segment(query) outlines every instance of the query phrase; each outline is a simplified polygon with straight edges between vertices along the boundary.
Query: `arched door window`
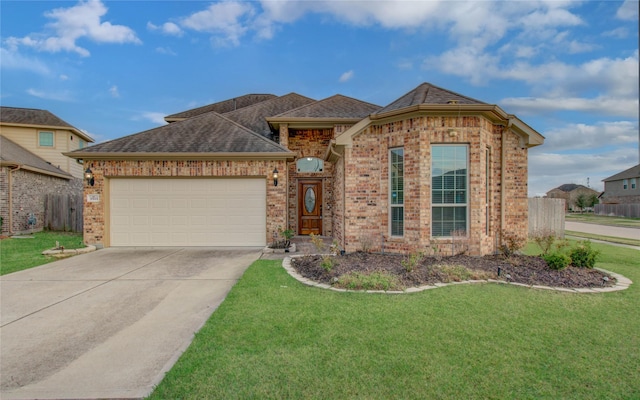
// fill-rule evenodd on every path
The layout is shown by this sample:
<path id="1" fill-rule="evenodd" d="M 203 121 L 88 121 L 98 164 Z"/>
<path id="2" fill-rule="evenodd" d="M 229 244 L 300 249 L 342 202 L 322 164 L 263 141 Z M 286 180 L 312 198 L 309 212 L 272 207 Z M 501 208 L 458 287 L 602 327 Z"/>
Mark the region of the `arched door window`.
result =
<path id="1" fill-rule="evenodd" d="M 324 163 L 321 159 L 313 157 L 307 157 L 301 158 L 297 161 L 297 172 L 323 172 Z"/>

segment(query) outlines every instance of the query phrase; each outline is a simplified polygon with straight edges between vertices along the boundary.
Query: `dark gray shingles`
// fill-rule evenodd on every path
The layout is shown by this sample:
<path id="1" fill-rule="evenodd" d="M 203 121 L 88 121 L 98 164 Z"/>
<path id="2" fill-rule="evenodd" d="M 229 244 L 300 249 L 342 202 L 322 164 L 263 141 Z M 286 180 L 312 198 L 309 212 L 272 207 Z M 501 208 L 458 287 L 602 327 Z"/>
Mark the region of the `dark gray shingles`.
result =
<path id="1" fill-rule="evenodd" d="M 290 152 L 287 149 L 219 114 L 214 112 L 210 112 L 201 115 L 121 138 L 75 151 L 83 153 L 223 153 L 275 153 Z"/>
<path id="2" fill-rule="evenodd" d="M 66 176 L 69 178 L 73 177 L 70 174 L 52 165 L 43 159 L 19 145 L 4 136 L 0 136 L 0 160 L 3 162 L 19 165 L 25 165 L 30 167 L 60 175 Z"/>
<path id="3" fill-rule="evenodd" d="M 68 123 L 46 110 L 0 106 L 0 122 L 21 124 L 36 125 L 77 129 Z"/>
<path id="4" fill-rule="evenodd" d="M 316 118 L 329 119 L 333 118 L 338 119 L 362 119 L 380 109 L 380 106 L 338 94 L 316 102 L 274 116 L 278 118 Z"/>
<path id="5" fill-rule="evenodd" d="M 609 181 L 613 181 L 617 180 L 635 178 L 640 177 L 640 164 L 638 164 L 626 170 L 616 174 L 607 178 L 606 178 L 602 180 L 606 182 Z"/>
<path id="6" fill-rule="evenodd" d="M 272 94 L 248 94 L 236 98 L 230 99 L 196 108 L 173 114 L 165 117 L 166 120 L 183 119 L 190 118 L 205 113 L 213 111 L 222 114 L 236 110 L 275 98 L 276 96 Z"/>
<path id="7" fill-rule="evenodd" d="M 454 101 L 458 104 L 487 104 L 478 100 L 450 91 L 433 85 L 429 83 L 423 83 L 412 90 L 378 111 L 374 114 L 379 114 L 422 104 L 433 104 L 444 105 Z"/>
<path id="8" fill-rule="evenodd" d="M 266 118 L 275 115 L 315 102 L 315 100 L 295 93 L 291 93 L 286 95 L 275 98 L 223 114 L 224 116 L 253 131 L 266 137 L 270 137 L 271 131 Z"/>

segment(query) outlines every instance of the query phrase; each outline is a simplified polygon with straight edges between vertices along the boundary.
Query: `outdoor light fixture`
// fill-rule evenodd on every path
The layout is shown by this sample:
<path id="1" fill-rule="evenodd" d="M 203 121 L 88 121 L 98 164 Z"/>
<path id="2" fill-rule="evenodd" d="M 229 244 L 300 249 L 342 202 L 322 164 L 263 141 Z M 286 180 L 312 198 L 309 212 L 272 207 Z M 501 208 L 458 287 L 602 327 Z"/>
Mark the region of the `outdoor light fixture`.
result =
<path id="1" fill-rule="evenodd" d="M 92 171 L 91 172 L 90 168 L 87 168 L 84 172 L 84 177 L 86 181 L 90 186 L 94 186 L 95 181 L 94 178 Z"/>
<path id="2" fill-rule="evenodd" d="M 277 168 L 274 168 L 273 173 L 273 178 L 274 186 L 277 186 L 278 184 L 278 172 Z"/>

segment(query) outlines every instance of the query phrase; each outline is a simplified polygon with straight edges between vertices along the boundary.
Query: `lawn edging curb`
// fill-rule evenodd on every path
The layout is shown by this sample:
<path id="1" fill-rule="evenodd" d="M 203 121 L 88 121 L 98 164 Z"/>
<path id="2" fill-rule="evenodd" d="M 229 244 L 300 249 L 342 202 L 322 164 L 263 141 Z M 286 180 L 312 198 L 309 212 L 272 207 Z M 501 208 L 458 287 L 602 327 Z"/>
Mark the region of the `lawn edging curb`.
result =
<path id="1" fill-rule="evenodd" d="M 90 245 L 85 247 L 77 249 L 54 249 L 46 250 L 42 252 L 43 255 L 52 256 L 68 256 L 87 253 L 91 252 L 96 251 L 96 246 Z"/>
<path id="2" fill-rule="evenodd" d="M 396 294 L 415 293 L 427 290 L 443 287 L 464 284 L 489 283 L 494 283 L 526 287 L 533 289 L 540 289 L 571 293 L 601 293 L 625 290 L 634 282 L 620 274 L 599 268 L 594 268 L 613 277 L 617 281 L 614 286 L 598 288 L 567 288 L 525 284 L 492 279 L 482 280 L 473 280 L 445 283 L 436 283 L 432 285 L 428 285 L 408 288 L 402 291 L 366 290 L 351 290 L 339 288 L 335 288 L 327 284 L 317 282 L 302 276 L 292 267 L 291 262 L 292 258 L 297 257 L 303 257 L 303 255 L 297 255 L 293 256 L 288 256 L 283 259 L 282 265 L 289 275 L 298 281 L 305 285 L 340 292 L 378 293 L 389 294 Z"/>

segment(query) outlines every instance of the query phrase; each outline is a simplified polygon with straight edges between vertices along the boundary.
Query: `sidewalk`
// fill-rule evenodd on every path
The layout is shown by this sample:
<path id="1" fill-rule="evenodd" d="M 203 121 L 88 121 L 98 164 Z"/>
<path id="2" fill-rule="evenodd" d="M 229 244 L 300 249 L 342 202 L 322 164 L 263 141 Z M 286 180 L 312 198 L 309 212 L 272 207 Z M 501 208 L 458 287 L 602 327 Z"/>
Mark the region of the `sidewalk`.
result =
<path id="1" fill-rule="evenodd" d="M 627 227 L 619 227 L 577 222 L 573 222 L 565 221 L 565 230 L 587 233 L 615 237 L 631 239 L 640 240 L 640 229 Z"/>

